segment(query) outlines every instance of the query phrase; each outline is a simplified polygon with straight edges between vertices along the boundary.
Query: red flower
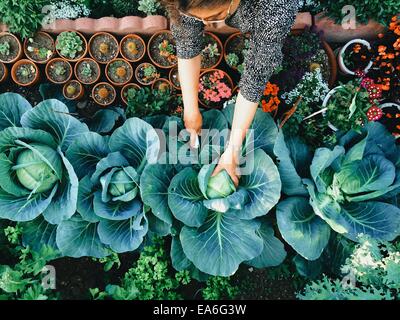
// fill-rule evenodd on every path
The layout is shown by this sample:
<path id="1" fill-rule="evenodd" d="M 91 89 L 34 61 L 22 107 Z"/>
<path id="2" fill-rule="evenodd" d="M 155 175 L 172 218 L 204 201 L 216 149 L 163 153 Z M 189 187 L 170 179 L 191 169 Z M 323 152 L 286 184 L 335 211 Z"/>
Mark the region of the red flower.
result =
<path id="1" fill-rule="evenodd" d="M 374 104 L 367 112 L 367 117 L 369 121 L 377 121 L 382 118 L 383 114 L 382 109 L 378 107 L 375 105 Z"/>
<path id="2" fill-rule="evenodd" d="M 373 84 L 367 88 L 367 89 L 371 101 L 378 100 L 382 97 L 382 89 L 379 85 Z"/>

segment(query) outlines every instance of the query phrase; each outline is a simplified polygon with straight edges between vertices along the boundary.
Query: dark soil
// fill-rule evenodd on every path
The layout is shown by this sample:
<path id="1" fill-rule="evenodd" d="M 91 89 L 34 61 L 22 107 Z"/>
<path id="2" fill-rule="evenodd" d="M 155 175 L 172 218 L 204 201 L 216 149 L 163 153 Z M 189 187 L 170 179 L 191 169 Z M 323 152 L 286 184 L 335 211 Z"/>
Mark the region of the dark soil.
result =
<path id="1" fill-rule="evenodd" d="M 58 60 L 48 64 L 48 77 L 53 81 L 57 83 L 65 83 L 70 77 L 72 73 L 72 68 L 71 66 L 68 62 L 64 61 Z M 61 74 L 61 70 L 63 69 L 62 73 Z"/>
<path id="2" fill-rule="evenodd" d="M 11 61 L 17 57 L 19 53 L 21 48 L 19 42 L 15 40 L 15 38 L 7 34 L 0 37 L 0 45 L 6 43 L 8 43 L 10 47 L 9 49 L 9 53 L 7 54 L 1 54 L 0 52 L 0 61 L 6 62 L 10 62 Z"/>
<path id="3" fill-rule="evenodd" d="M 171 75 L 170 80 L 175 87 L 180 89 L 181 87 L 181 85 L 179 79 L 178 68 L 174 68 L 171 72 Z"/>
<path id="4" fill-rule="evenodd" d="M 346 66 L 349 70 L 355 71 L 359 69 L 360 70 L 364 70 L 368 65 L 370 61 L 372 56 L 370 51 L 366 46 L 362 44 L 354 43 L 347 48 L 344 53 L 344 59 L 343 59 Z M 359 53 L 355 53 L 353 52 L 354 48 L 359 45 L 361 46 Z"/>
<path id="5" fill-rule="evenodd" d="M 65 91 L 64 92 L 67 97 L 71 99 L 78 97 L 81 92 L 81 87 L 77 81 L 71 81 L 68 85 Z M 73 87 L 75 89 L 73 94 L 68 94 L 68 92 L 67 88 L 70 88 L 68 87 Z"/>
<path id="6" fill-rule="evenodd" d="M 155 62 L 161 66 L 165 67 L 169 67 L 173 66 L 177 64 L 176 50 L 176 46 L 175 42 L 171 33 L 166 32 L 159 34 L 153 38 L 150 44 L 149 49 L 150 50 L 149 54 Z M 169 55 L 163 51 L 160 48 L 165 40 L 169 43 L 168 44 L 173 46 L 173 53 Z"/>
<path id="7" fill-rule="evenodd" d="M 27 56 L 33 60 L 39 62 L 43 62 L 48 60 L 47 52 L 50 51 L 54 54 L 55 48 L 54 41 L 48 36 L 44 34 L 38 33 L 32 37 L 33 41 L 31 42 L 28 40 L 26 44 L 26 52 Z M 32 47 L 32 50 L 28 50 L 28 47 Z"/>
<path id="8" fill-rule="evenodd" d="M 139 66 L 136 72 L 137 81 L 146 85 L 151 85 L 158 77 L 159 79 L 160 74 L 156 72 L 150 77 L 146 77 L 144 73 L 145 68 L 153 64 L 147 63 L 146 63 Z"/>
<path id="9" fill-rule="evenodd" d="M 96 86 L 94 91 L 94 95 L 93 99 L 102 105 L 107 105 L 111 103 L 115 98 L 116 93 L 115 92 L 114 88 L 110 85 L 106 84 L 101 84 L 97 86 Z M 103 88 L 104 88 L 108 90 L 108 96 L 104 98 L 103 98 L 99 95 L 99 91 Z"/>
<path id="10" fill-rule="evenodd" d="M 142 57 L 145 50 L 145 48 L 142 43 L 138 38 L 134 37 L 130 37 L 130 38 L 125 39 L 121 46 L 121 51 L 122 49 L 123 54 L 127 59 L 135 62 L 139 61 L 141 57 Z"/>
<path id="11" fill-rule="evenodd" d="M 95 37 L 91 42 L 90 49 L 93 56 L 98 62 L 103 63 L 108 63 L 114 59 L 118 56 L 119 48 L 119 44 L 114 38 L 107 34 L 100 34 Z M 105 51 L 101 50 L 101 47 L 105 45 Z"/>
<path id="12" fill-rule="evenodd" d="M 218 51 L 219 55 L 210 56 L 206 51 L 203 51 L 202 54 L 201 69 L 208 69 L 214 67 L 218 62 L 222 53 L 223 49 L 220 45 L 214 38 L 214 37 L 209 34 L 205 34 L 204 37 L 204 49 L 205 49 L 210 45 L 218 44 L 217 45 L 218 47 Z"/>
<path id="13" fill-rule="evenodd" d="M 383 109 L 384 113 L 384 115 L 379 122 L 380 122 L 385 125 L 388 130 L 394 134 L 396 135 L 400 135 L 400 110 L 395 107 L 391 107 Z"/>
<path id="14" fill-rule="evenodd" d="M 16 67 L 15 74 L 17 81 L 22 84 L 28 84 L 34 81 L 36 76 L 37 72 L 33 64 L 34 63 L 23 63 Z"/>
<path id="15" fill-rule="evenodd" d="M 118 60 L 110 63 L 107 68 L 107 74 L 111 81 L 118 84 L 122 85 L 127 83 L 132 79 L 133 75 L 133 70 L 130 64 L 127 62 L 123 60 Z M 123 75 L 119 75 L 119 71 L 123 70 Z"/>
<path id="16" fill-rule="evenodd" d="M 90 59 L 89 59 L 78 62 L 77 71 L 77 72 L 76 76 L 78 80 L 84 84 L 92 84 L 97 80 L 99 75 L 101 71 L 100 68 L 96 62 Z M 90 77 L 82 72 L 86 67 L 90 67 L 91 73 Z"/>

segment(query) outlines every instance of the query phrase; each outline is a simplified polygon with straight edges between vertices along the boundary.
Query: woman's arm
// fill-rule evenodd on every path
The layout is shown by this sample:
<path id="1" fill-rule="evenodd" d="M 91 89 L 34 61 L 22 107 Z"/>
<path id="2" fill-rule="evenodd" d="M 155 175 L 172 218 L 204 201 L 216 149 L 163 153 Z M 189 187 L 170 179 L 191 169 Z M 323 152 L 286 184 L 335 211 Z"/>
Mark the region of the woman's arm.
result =
<path id="1" fill-rule="evenodd" d="M 196 143 L 197 136 L 202 127 L 202 117 L 199 110 L 198 99 L 199 80 L 201 64 L 201 55 L 199 55 L 190 59 L 178 59 L 178 63 L 179 75 L 183 97 L 184 111 L 184 120 L 186 129 L 188 130 L 191 136 L 190 143 L 193 148 Z"/>

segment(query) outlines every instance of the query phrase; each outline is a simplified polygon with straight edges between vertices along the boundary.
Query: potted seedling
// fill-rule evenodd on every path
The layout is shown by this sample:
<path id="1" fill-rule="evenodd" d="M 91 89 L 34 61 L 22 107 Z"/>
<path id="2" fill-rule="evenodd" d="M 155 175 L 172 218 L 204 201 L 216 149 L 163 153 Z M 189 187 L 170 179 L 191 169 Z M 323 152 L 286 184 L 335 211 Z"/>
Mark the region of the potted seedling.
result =
<path id="1" fill-rule="evenodd" d="M 373 64 L 372 57 L 372 52 L 370 43 L 368 41 L 361 39 L 355 39 L 350 41 L 343 47 L 339 50 L 338 57 L 338 65 L 341 72 L 348 75 L 355 75 L 355 71 L 362 71 L 367 73 Z"/>
<path id="2" fill-rule="evenodd" d="M 226 41 L 224 47 L 224 57 L 226 62 L 228 66 L 235 70 L 242 74 L 244 65 L 244 60 L 250 45 L 250 41 L 247 35 L 238 32 L 231 35 Z"/>
<path id="3" fill-rule="evenodd" d="M 6 80 L 8 76 L 8 70 L 4 63 L 0 62 L 0 84 Z"/>
<path id="4" fill-rule="evenodd" d="M 126 61 L 122 59 L 116 59 L 107 64 L 106 69 L 106 74 L 107 78 L 113 85 L 118 86 L 122 86 L 129 82 L 132 79 L 133 75 L 133 69 L 129 62 Z"/>
<path id="5" fill-rule="evenodd" d="M 143 85 L 152 85 L 160 76 L 160 75 L 157 70 L 157 69 L 153 64 L 149 63 L 142 63 L 136 68 L 135 73 L 136 78 L 139 83 Z"/>
<path id="6" fill-rule="evenodd" d="M 121 40 L 120 45 L 120 51 L 122 56 L 127 60 L 131 62 L 137 62 L 141 60 L 144 56 L 146 51 L 146 46 L 144 40 L 139 36 L 135 34 L 131 34 L 127 35 Z"/>
<path id="7" fill-rule="evenodd" d="M 148 53 L 151 60 L 157 67 L 162 68 L 171 68 L 177 64 L 176 45 L 173 37 L 170 31 L 165 30 L 157 33 L 152 36 L 148 43 Z"/>
<path id="8" fill-rule="evenodd" d="M 104 82 L 102 82 L 95 85 L 92 90 L 92 96 L 95 102 L 100 105 L 103 106 L 107 106 L 111 104 L 115 101 L 116 96 L 116 92 L 114 88 L 111 84 Z"/>
<path id="9" fill-rule="evenodd" d="M 79 81 L 75 80 L 71 80 L 64 85 L 63 90 L 63 94 L 66 99 L 71 100 L 78 100 L 82 98 L 84 94 L 84 89 L 82 85 Z"/>
<path id="10" fill-rule="evenodd" d="M 169 75 L 169 80 L 173 87 L 174 88 L 177 90 L 181 90 L 181 84 L 180 84 L 178 68 L 176 67 L 175 67 L 171 69 Z"/>
<path id="11" fill-rule="evenodd" d="M 127 99 L 129 90 L 140 90 L 140 86 L 136 84 L 130 83 L 131 84 L 127 84 L 122 88 L 121 93 L 121 98 L 124 104 L 127 105 Z"/>
<path id="12" fill-rule="evenodd" d="M 98 62 L 102 64 L 106 64 L 113 60 L 118 56 L 119 50 L 119 44 L 117 40 L 114 36 L 109 33 L 105 32 L 99 32 L 92 36 L 89 42 L 89 53 L 92 58 Z"/>
<path id="13" fill-rule="evenodd" d="M 153 90 L 157 90 L 162 92 L 166 92 L 167 91 L 171 92 L 173 88 L 172 85 L 168 79 L 160 78 L 153 83 L 152 88 Z"/>
<path id="14" fill-rule="evenodd" d="M 23 60 L 18 60 L 13 66 L 11 71 L 11 75 L 14 82 L 18 84 L 20 86 L 30 86 L 35 84 L 39 79 L 39 71 L 37 66 L 31 61 L 27 59 L 21 59 Z"/>
<path id="15" fill-rule="evenodd" d="M 57 36 L 56 43 L 56 50 L 59 55 L 65 59 L 72 62 L 76 62 L 77 61 L 86 55 L 87 49 L 87 43 L 85 38 L 80 32 L 74 31 L 64 31 Z"/>
<path id="16" fill-rule="evenodd" d="M 22 53 L 22 47 L 20 42 L 18 38 L 12 34 L 7 32 L 3 32 L 1 33 L 0 34 L 0 62 L 7 63 L 13 63 L 19 59 L 21 57 Z"/>
<path id="17" fill-rule="evenodd" d="M 53 56 L 55 51 L 55 44 L 53 39 L 48 33 L 44 32 L 38 32 L 30 38 L 26 38 L 24 42 L 24 52 L 28 59 L 32 60 L 36 63 L 43 64 L 47 63 Z"/>
<path id="18" fill-rule="evenodd" d="M 216 69 L 212 69 L 204 72 L 200 75 L 199 94 L 199 100 L 200 104 L 207 108 L 222 108 L 223 104 L 227 101 L 232 97 L 233 84 L 232 80 L 227 73 L 221 70 Z"/>
<path id="19" fill-rule="evenodd" d="M 223 55 L 223 47 L 221 42 L 219 38 L 214 34 L 210 32 L 204 32 L 204 42 L 205 46 L 202 51 L 202 56 L 201 69 L 203 70 L 216 68 L 220 63 L 222 59 Z"/>
<path id="20" fill-rule="evenodd" d="M 53 59 L 47 63 L 45 70 L 47 78 L 52 82 L 56 84 L 63 84 L 70 80 L 72 76 L 73 72 L 71 64 L 67 61 L 63 59 L 59 58 L 55 58 Z"/>
<path id="21" fill-rule="evenodd" d="M 76 63 L 74 68 L 75 76 L 80 82 L 86 85 L 90 85 L 96 83 L 99 79 L 101 74 L 101 70 L 99 64 L 94 60 L 90 58 L 84 58 Z"/>

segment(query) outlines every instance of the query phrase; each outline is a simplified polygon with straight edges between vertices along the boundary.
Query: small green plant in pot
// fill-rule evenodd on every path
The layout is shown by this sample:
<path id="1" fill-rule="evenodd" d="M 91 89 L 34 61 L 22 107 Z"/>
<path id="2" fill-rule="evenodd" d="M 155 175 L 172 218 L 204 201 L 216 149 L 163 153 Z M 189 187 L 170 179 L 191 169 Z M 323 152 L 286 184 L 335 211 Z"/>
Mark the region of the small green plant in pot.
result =
<path id="1" fill-rule="evenodd" d="M 148 63 L 144 63 L 139 65 L 136 69 L 135 75 L 138 82 L 143 85 L 152 85 L 156 79 L 158 79 L 160 76 L 159 72 L 158 72 L 156 67 L 152 64 Z"/>
<path id="2" fill-rule="evenodd" d="M 116 92 L 113 86 L 108 83 L 102 82 L 94 86 L 92 92 L 92 96 L 95 102 L 102 106 L 107 106 L 113 103 L 116 97 Z"/>
<path id="3" fill-rule="evenodd" d="M 63 59 L 57 58 L 56 58 L 52 60 L 46 65 L 46 69 L 45 69 L 47 77 L 51 82 L 58 84 L 62 84 L 67 82 L 72 76 L 73 71 L 72 68 L 71 64 Z"/>
<path id="4" fill-rule="evenodd" d="M 4 32 L 5 33 L 0 33 L 0 62 L 7 63 L 12 63 L 16 61 L 21 55 L 22 51 L 22 47 L 20 42 L 17 37 L 10 33 Z"/>
<path id="5" fill-rule="evenodd" d="M 59 55 L 69 61 L 77 61 L 86 54 L 87 49 L 87 45 L 86 40 L 83 35 L 78 32 L 74 31 L 66 31 L 61 33 L 57 36 L 56 45 L 56 49 Z"/>
<path id="6" fill-rule="evenodd" d="M 115 59 L 108 64 L 106 68 L 106 75 L 110 82 L 115 85 L 118 86 L 122 86 L 129 82 L 132 78 L 133 76 L 133 69 L 131 65 L 126 61 L 122 59 Z"/>
<path id="7" fill-rule="evenodd" d="M 222 50 L 223 52 L 223 47 L 221 42 L 217 36 L 209 32 L 205 32 L 204 37 L 204 41 L 205 45 L 202 51 L 202 56 L 201 69 L 205 70 L 206 69 L 211 69 L 217 67 L 221 61 L 223 56 Z"/>
<path id="8" fill-rule="evenodd" d="M 96 61 L 92 59 L 88 58 L 86 58 L 77 62 L 75 66 L 75 75 L 78 80 L 82 83 L 88 85 L 92 84 L 96 82 L 97 82 L 100 77 L 101 73 L 100 67 Z"/>
<path id="9" fill-rule="evenodd" d="M 34 63 L 29 60 L 25 59 L 22 59 L 13 65 L 11 73 L 12 77 L 12 78 L 18 85 L 23 86 L 30 86 L 37 82 L 39 78 L 39 71 L 37 67 Z"/>
<path id="10" fill-rule="evenodd" d="M 150 57 L 152 61 L 157 67 L 162 68 L 171 68 L 177 64 L 176 47 L 175 41 L 170 31 L 164 30 L 166 31 L 161 31 L 153 35 L 149 41 L 148 46 L 148 52 Z"/>
<path id="11" fill-rule="evenodd" d="M 38 32 L 33 36 L 29 38 L 24 41 L 24 51 L 26 56 L 31 60 L 38 63 L 45 63 L 50 60 L 53 55 L 55 50 L 55 46 L 54 41 L 50 35 L 44 32 Z"/>
<path id="12" fill-rule="evenodd" d="M 236 70 L 240 73 L 242 73 L 244 68 L 244 60 L 248 50 L 249 50 L 250 42 L 247 36 L 241 33 L 235 33 L 229 37 L 226 41 L 225 46 L 225 60 L 229 67 Z"/>
<path id="13" fill-rule="evenodd" d="M 117 39 L 112 35 L 106 32 L 100 32 L 91 37 L 89 44 L 89 52 L 92 58 L 98 62 L 102 64 L 108 63 L 117 57 L 119 52 L 119 45 Z"/>

